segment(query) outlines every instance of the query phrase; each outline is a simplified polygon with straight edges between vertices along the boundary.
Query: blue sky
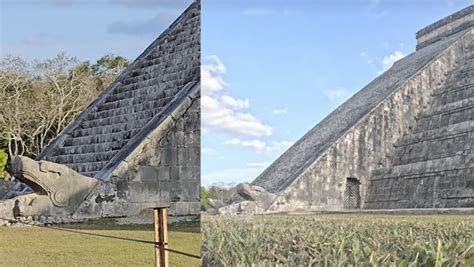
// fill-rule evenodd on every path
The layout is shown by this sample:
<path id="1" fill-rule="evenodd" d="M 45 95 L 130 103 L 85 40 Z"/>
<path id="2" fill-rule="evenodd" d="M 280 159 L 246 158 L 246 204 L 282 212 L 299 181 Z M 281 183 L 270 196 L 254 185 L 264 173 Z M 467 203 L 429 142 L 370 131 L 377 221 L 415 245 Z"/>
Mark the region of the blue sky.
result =
<path id="1" fill-rule="evenodd" d="M 416 31 L 440 19 L 473 3 L 473 1 L 310 1 L 266 1 L 262 0 L 222 1 L 202 0 L 202 53 L 203 57 L 202 78 L 202 124 L 203 128 L 202 143 L 202 181 L 205 186 L 215 183 L 235 183 L 251 181 L 287 148 L 345 100 L 391 66 L 393 62 L 414 51 L 416 43 L 415 36 Z"/>
<path id="2" fill-rule="evenodd" d="M 415 51 L 415 31 L 472 3 L 472 1 L 393 1 L 348 1 L 216 0 L 202 0 L 202 38 L 203 78 L 202 107 L 203 111 L 202 158 L 202 182 L 206 185 L 219 182 L 232 183 L 251 181 L 282 152 L 346 99 L 390 66 L 393 61 Z M 188 6 L 191 0 L 1 0 L 0 55 L 17 55 L 32 59 L 51 58 L 62 51 L 81 60 L 94 60 L 105 54 L 112 53 L 134 59 Z"/>
<path id="3" fill-rule="evenodd" d="M 188 0 L 0 0 L 1 10 L 1 29 L 0 52 L 2 57 L 8 54 L 33 59 L 51 58 L 61 52 L 66 52 L 67 55 L 76 57 L 80 60 L 95 60 L 105 54 L 113 53 L 133 60 L 165 29 L 179 16 L 192 1 Z"/>

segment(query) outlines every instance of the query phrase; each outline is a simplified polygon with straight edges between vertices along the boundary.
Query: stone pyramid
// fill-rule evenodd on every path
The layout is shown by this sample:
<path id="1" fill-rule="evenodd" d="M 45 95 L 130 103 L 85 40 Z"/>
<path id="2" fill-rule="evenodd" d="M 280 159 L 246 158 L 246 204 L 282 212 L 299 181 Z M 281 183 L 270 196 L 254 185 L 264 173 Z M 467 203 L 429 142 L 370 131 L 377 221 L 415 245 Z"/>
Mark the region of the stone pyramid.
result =
<path id="1" fill-rule="evenodd" d="M 156 40 L 152 42 L 138 58 L 94 101 L 43 150 L 37 160 L 45 160 L 65 165 L 83 175 L 97 179 L 101 182 L 79 207 L 75 215 L 85 217 L 138 215 L 151 206 L 171 205 L 170 214 L 182 215 L 199 213 L 200 155 L 200 1 L 194 1 Z"/>
<path id="2" fill-rule="evenodd" d="M 164 32 L 74 121 L 45 148 L 37 159 L 44 159 L 65 165 L 84 175 L 101 179 L 106 178 L 106 169 L 113 168 L 112 164 L 126 149 L 131 147 L 135 140 L 140 139 L 141 132 L 153 130 L 153 122 L 159 123 L 159 119 L 171 111 L 170 106 L 180 98 L 186 97 L 185 91 L 193 87 L 199 80 L 199 71 L 200 57 L 199 53 L 200 23 L 194 4 L 187 10 Z"/>
<path id="3" fill-rule="evenodd" d="M 391 208 L 474 207 L 474 163 L 473 159 L 474 139 L 474 42 L 464 44 L 465 53 L 456 61 L 454 69 L 449 72 L 446 78 L 446 82 L 432 92 L 430 107 L 418 115 L 412 132 L 403 136 L 400 141 L 396 144 L 391 166 L 373 171 L 367 195 L 366 208 Z"/>
<path id="4" fill-rule="evenodd" d="M 440 207 L 474 207 L 473 143 L 474 115 L 473 107 L 474 81 L 473 46 L 474 26 L 474 6 L 469 6 L 417 32 L 417 48 L 415 52 L 398 61 L 387 71 L 378 77 L 330 114 L 293 145 L 252 182 L 258 191 L 263 189 L 276 196 L 271 204 L 263 208 L 268 211 L 321 210 L 340 210 L 354 208 L 417 208 Z"/>

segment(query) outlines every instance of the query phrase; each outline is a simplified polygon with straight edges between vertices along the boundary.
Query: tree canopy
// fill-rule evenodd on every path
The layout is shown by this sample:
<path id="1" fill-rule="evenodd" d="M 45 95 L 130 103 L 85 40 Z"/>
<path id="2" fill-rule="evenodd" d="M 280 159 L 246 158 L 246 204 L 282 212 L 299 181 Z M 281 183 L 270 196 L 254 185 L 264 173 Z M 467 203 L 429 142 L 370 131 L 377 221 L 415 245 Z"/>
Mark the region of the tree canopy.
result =
<path id="1" fill-rule="evenodd" d="M 57 135 L 109 85 L 128 65 L 128 60 L 122 57 L 109 54 L 99 58 L 93 65 L 86 61 L 82 62 L 76 58 L 60 53 L 54 58 L 42 60 L 26 60 L 20 57 L 6 56 L 0 62 L 0 173 L 6 163 L 6 154 L 11 158 L 17 155 L 24 155 L 35 158 L 47 144 Z"/>

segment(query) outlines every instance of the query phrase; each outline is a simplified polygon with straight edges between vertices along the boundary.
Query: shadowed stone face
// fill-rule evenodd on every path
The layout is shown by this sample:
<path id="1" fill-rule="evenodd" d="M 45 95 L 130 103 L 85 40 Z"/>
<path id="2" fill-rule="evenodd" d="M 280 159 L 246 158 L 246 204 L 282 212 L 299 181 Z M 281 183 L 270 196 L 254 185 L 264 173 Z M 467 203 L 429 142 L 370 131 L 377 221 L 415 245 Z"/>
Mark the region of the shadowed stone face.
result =
<path id="1" fill-rule="evenodd" d="M 247 200 L 246 207 L 260 197 L 260 187 L 277 196 L 265 211 L 270 212 L 288 212 L 302 210 L 313 211 L 340 211 L 348 208 L 379 209 L 420 208 L 445 208 L 474 207 L 473 143 L 474 137 L 474 40 L 474 7 L 472 5 L 427 27 L 417 33 L 417 51 L 396 62 L 393 66 L 355 94 L 320 122 L 277 159 L 251 183 L 254 190 L 246 191 L 247 185 L 238 193 Z M 350 184 L 350 178 L 356 178 L 360 184 Z"/>
<path id="2" fill-rule="evenodd" d="M 248 184 L 247 183 L 243 183 L 238 185 L 237 190 L 238 194 L 248 201 L 255 201 L 258 207 L 266 208 L 275 200 L 276 196 L 275 194 L 268 192 L 262 187 Z"/>
<path id="3" fill-rule="evenodd" d="M 0 203 L 0 217 L 5 218 L 12 219 L 18 216 L 43 215 L 60 215 L 64 216 L 71 215 L 75 209 L 97 185 L 98 180 L 84 176 L 63 165 L 45 161 L 37 161 L 24 157 L 16 157 L 12 164 L 11 172 L 18 179 L 31 187 L 35 191 L 32 193 L 18 196 Z"/>

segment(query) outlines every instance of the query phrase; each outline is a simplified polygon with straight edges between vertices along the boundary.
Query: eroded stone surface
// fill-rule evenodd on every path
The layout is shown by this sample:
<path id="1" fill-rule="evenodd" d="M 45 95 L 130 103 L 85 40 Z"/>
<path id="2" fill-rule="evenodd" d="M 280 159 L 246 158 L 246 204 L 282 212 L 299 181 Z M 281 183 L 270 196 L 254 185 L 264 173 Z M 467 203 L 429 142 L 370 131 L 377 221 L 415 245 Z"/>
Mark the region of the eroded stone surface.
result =
<path id="1" fill-rule="evenodd" d="M 387 71 L 370 83 L 318 124 L 267 168 L 252 184 L 278 195 L 266 211 L 325 210 L 340 210 L 370 207 L 392 208 L 425 207 L 470 207 L 474 206 L 472 151 L 473 136 L 472 131 L 473 119 L 472 98 L 473 90 L 473 41 L 474 30 L 472 24 L 463 22 L 472 15 L 463 16 L 462 27 L 448 34 L 443 33 L 443 38 L 424 44 L 415 52 L 398 61 Z M 471 15 L 474 11 L 471 6 L 467 11 Z"/>
<path id="2" fill-rule="evenodd" d="M 209 205 L 214 209 L 218 209 L 223 207 L 227 205 L 221 200 L 217 199 L 208 199 Z"/>
<path id="3" fill-rule="evenodd" d="M 220 215 L 235 215 L 254 214 L 263 214 L 267 211 L 263 208 L 258 206 L 256 201 L 243 201 L 241 202 L 235 203 L 218 209 L 217 214 Z"/>
<path id="4" fill-rule="evenodd" d="M 249 183 L 242 183 L 237 186 L 237 193 L 245 199 L 249 201 L 253 201 L 259 207 L 263 209 L 265 209 L 269 207 L 271 203 L 275 200 L 276 196 L 275 194 L 268 192 L 262 187 L 248 184 Z"/>
<path id="5" fill-rule="evenodd" d="M 471 42 L 464 43 L 465 54 L 459 58 L 457 66 L 447 76 L 446 82 L 432 93 L 432 98 L 428 109 L 418 115 L 417 120 L 412 132 L 403 136 L 401 140 L 396 144 L 391 166 L 373 171 L 365 208 L 451 208 L 474 207 L 474 172 L 473 163 L 474 129 L 474 41 L 471 37 Z"/>
<path id="6" fill-rule="evenodd" d="M 200 25 L 200 1 L 194 1 L 183 14 L 150 45 L 103 93 L 64 130 L 57 136 L 41 154 L 39 158 L 67 166 L 83 175 L 97 179 L 100 183 L 87 197 L 74 212 L 74 218 L 109 217 L 133 216 L 142 214 L 151 207 L 162 206 L 170 206 L 170 215 L 188 215 L 199 214 L 200 152 Z M 37 199 L 43 199 L 43 195 L 29 195 Z"/>
<path id="7" fill-rule="evenodd" d="M 7 219 L 14 219 L 21 216 L 54 215 L 71 216 L 77 207 L 97 185 L 98 180 L 84 176 L 63 165 L 46 161 L 35 161 L 26 157 L 19 157 L 14 158 L 11 170 L 13 175 L 22 182 L 28 185 L 35 192 L 22 195 L 0 202 L 0 218 Z"/>

